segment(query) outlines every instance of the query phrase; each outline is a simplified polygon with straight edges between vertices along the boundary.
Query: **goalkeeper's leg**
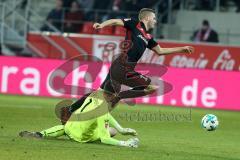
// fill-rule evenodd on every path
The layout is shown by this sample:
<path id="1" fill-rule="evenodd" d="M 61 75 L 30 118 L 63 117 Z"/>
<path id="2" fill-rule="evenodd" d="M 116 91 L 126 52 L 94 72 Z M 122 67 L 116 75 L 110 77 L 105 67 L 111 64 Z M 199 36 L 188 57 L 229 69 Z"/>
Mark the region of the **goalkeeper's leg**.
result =
<path id="1" fill-rule="evenodd" d="M 58 125 L 53 127 L 52 127 L 48 129 L 44 130 L 40 132 L 43 136 L 44 138 L 51 137 L 57 138 L 58 137 L 65 135 L 64 129 L 64 125 Z"/>
<path id="2" fill-rule="evenodd" d="M 19 136 L 29 138 L 46 138 L 51 137 L 55 138 L 65 135 L 64 129 L 64 125 L 58 125 L 42 131 L 41 132 L 37 132 L 23 131 L 19 133 Z"/>

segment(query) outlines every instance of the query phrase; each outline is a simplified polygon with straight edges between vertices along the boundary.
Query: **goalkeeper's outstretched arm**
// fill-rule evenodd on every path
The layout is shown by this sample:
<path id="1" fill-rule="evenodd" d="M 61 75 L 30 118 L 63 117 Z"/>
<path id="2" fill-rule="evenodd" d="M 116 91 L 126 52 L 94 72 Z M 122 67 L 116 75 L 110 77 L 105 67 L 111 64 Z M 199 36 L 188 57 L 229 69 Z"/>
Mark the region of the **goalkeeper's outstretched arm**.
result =
<path id="1" fill-rule="evenodd" d="M 124 128 L 115 120 L 113 116 L 109 114 L 108 118 L 109 122 L 109 124 L 115 128 L 115 130 L 116 128 L 118 132 L 124 135 L 131 135 L 136 136 L 137 134 L 137 133 L 134 129 L 128 128 Z"/>
<path id="2" fill-rule="evenodd" d="M 129 147 L 137 148 L 138 146 L 139 141 L 138 138 L 131 138 L 126 141 L 122 141 L 112 138 L 101 138 L 101 142 L 105 144 L 118 146 Z"/>

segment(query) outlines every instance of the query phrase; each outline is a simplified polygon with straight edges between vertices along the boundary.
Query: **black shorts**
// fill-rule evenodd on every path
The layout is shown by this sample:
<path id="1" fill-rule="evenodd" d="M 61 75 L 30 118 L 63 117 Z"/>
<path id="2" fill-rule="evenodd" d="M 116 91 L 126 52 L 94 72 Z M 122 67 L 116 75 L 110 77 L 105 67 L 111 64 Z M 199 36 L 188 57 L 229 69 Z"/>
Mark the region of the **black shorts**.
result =
<path id="1" fill-rule="evenodd" d="M 112 93 L 119 93 L 121 88 L 121 85 L 125 85 L 132 88 L 136 90 L 141 90 L 145 88 L 151 83 L 151 79 L 150 78 L 135 71 L 134 72 L 134 67 L 130 66 L 130 65 L 125 63 L 121 63 L 120 61 L 115 60 L 115 61 L 111 66 L 108 74 L 106 78 L 101 86 L 101 88 Z"/>

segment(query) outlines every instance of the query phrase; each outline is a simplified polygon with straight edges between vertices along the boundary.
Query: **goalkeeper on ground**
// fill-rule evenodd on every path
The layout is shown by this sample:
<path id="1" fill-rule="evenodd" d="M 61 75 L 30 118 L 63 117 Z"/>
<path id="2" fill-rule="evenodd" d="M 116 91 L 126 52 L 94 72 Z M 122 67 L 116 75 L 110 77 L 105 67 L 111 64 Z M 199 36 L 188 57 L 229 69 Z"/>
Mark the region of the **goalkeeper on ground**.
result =
<path id="1" fill-rule="evenodd" d="M 107 93 L 100 89 L 96 91 L 91 93 L 85 100 L 79 109 L 73 112 L 70 118 L 65 125 L 60 125 L 44 130 L 40 132 L 31 132 L 25 131 L 18 133 L 22 137 L 30 137 L 41 138 L 54 137 L 58 137 L 62 136 L 66 134 L 69 138 L 75 141 L 83 143 L 90 142 L 100 141 L 105 144 L 120 146 L 131 147 L 138 147 L 139 140 L 136 138 L 131 138 L 126 141 L 123 141 L 112 138 L 116 133 L 110 126 L 114 127 L 117 131 L 123 134 L 133 135 L 136 136 L 136 131 L 130 128 L 122 128 L 120 124 L 113 118 L 109 112 L 112 108 L 112 101 L 114 101 L 115 96 Z"/>

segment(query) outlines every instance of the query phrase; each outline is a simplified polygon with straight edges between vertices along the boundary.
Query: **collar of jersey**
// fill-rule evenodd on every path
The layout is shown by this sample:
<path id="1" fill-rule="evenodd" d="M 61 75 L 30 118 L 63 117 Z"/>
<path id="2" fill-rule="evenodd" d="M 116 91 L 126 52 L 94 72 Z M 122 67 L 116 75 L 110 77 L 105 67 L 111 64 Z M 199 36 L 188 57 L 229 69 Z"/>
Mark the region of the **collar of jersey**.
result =
<path id="1" fill-rule="evenodd" d="M 140 24 L 142 28 L 143 28 L 146 33 L 148 33 L 148 31 L 147 31 L 144 23 L 140 21 Z"/>

